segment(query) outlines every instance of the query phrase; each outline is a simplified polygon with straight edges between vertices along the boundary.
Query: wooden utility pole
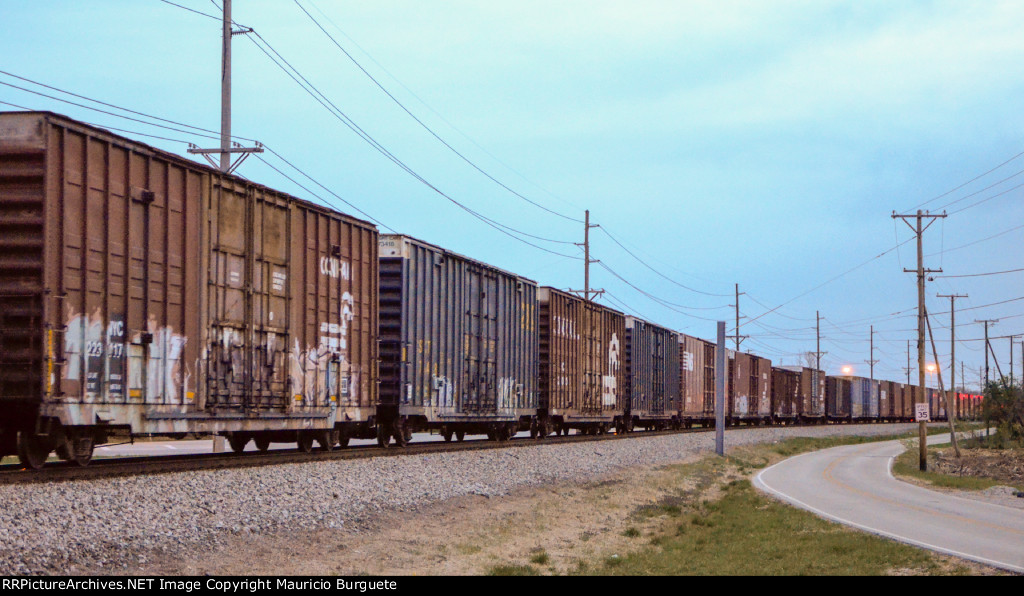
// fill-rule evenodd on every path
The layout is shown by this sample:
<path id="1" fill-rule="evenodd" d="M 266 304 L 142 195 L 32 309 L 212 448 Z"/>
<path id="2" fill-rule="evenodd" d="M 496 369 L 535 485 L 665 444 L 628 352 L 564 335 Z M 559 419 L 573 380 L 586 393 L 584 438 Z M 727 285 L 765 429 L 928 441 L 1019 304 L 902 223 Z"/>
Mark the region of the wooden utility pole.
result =
<path id="1" fill-rule="evenodd" d="M 984 375 L 984 386 L 987 386 L 989 382 L 989 356 L 990 348 L 988 331 L 990 324 L 998 323 L 999 319 L 993 320 L 975 320 L 975 323 L 980 323 L 984 324 L 985 330 L 985 346 L 984 350 L 985 354 Z M 984 393 L 984 387 L 983 388 Z"/>
<path id="2" fill-rule="evenodd" d="M 873 324 L 870 327 L 870 355 L 869 359 L 865 362 L 869 364 L 870 369 L 870 373 L 871 385 L 874 386 L 874 376 L 873 369 L 878 360 L 874 359 L 873 340 L 874 331 L 873 330 Z"/>
<path id="3" fill-rule="evenodd" d="M 951 388 L 954 392 L 956 391 L 955 376 L 955 365 L 956 361 L 955 356 L 955 300 L 958 298 L 967 298 L 969 295 L 945 295 L 937 294 L 938 298 L 950 298 L 951 330 L 951 352 L 950 361 L 951 379 L 950 384 Z"/>
<path id="4" fill-rule="evenodd" d="M 917 243 L 917 268 L 913 270 L 904 269 L 904 272 L 917 274 L 918 297 L 918 360 L 920 393 L 917 404 L 927 403 L 925 372 L 925 289 L 926 273 L 942 273 L 941 269 L 936 270 L 926 269 L 923 262 L 923 232 L 938 219 L 948 217 L 945 213 L 932 215 L 919 210 L 914 215 L 899 215 L 893 212 L 892 217 L 902 219 L 915 232 Z M 926 423 L 922 419 L 919 423 L 919 467 L 921 471 L 927 471 Z M 909 219 L 916 219 L 916 225 L 910 224 Z M 926 225 L 922 222 L 926 219 L 932 220 Z"/>
<path id="5" fill-rule="evenodd" d="M 904 369 L 907 375 L 907 380 L 906 384 L 910 385 L 911 381 L 910 380 L 910 372 L 914 369 L 911 367 L 910 344 L 910 340 L 907 340 L 907 365 Z"/>
<path id="6" fill-rule="evenodd" d="M 815 353 L 816 359 L 816 370 L 821 370 L 821 360 L 822 356 L 827 354 L 827 352 L 822 352 L 820 348 L 820 322 L 821 318 L 820 315 L 820 311 L 816 311 L 816 349 Z"/>

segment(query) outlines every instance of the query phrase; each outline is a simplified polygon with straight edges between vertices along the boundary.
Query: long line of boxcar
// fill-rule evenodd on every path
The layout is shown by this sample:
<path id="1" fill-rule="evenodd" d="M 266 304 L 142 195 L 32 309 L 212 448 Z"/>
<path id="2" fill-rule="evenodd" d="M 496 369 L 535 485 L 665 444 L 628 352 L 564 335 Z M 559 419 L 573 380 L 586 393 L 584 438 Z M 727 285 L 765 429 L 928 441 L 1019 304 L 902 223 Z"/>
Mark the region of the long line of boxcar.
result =
<path id="1" fill-rule="evenodd" d="M 713 425 L 716 346 L 405 235 L 382 235 L 369 223 L 59 115 L 43 112 L 0 113 L 0 456 L 17 454 L 24 465 L 37 469 L 54 450 L 63 459 L 87 465 L 95 446 L 117 436 L 219 433 L 239 452 L 251 441 L 265 451 L 271 442 L 294 442 L 303 450 L 331 449 L 353 438 L 376 438 L 381 445 L 405 444 L 414 431 L 428 430 L 458 441 L 473 433 L 504 441 L 520 430 L 539 438 L 552 433 L 598 433 Z M 826 376 L 823 371 L 799 367 L 775 367 L 764 357 L 728 350 L 727 419 L 731 425 L 913 419 L 918 388 L 888 381 Z M 955 400 L 959 416 L 974 416 L 980 408 L 977 396 Z M 932 418 L 945 418 L 945 402 L 929 389 Z"/>

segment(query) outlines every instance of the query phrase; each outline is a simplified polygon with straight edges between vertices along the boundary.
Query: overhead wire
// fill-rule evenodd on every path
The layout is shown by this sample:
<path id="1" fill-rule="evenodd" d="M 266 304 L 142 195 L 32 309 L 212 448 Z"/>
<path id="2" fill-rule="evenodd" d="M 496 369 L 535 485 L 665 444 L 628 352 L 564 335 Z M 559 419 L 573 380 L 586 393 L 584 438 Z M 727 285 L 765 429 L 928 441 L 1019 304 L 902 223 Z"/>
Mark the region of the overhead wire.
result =
<path id="1" fill-rule="evenodd" d="M 527 233 L 492 219 L 468 207 L 438 188 L 392 153 L 368 133 L 332 102 L 265 39 L 251 27 L 247 27 L 246 36 L 277 66 L 324 108 L 371 147 L 413 178 L 447 200 L 501 233 L 520 242 L 547 253 L 566 258 L 579 259 L 578 257 L 547 249 L 521 237 L 525 236 L 536 240 L 564 244 L 572 244 L 571 242 L 546 238 Z M 221 8 L 217 3 L 211 0 L 215 7 Z"/>
<path id="2" fill-rule="evenodd" d="M 298 0 L 293 1 L 302 11 L 327 38 L 365 75 L 388 97 L 411 118 L 439 142 L 466 163 L 481 174 L 511 194 L 553 215 L 578 223 L 585 223 L 581 219 L 569 216 L 553 210 L 521 194 L 508 186 L 480 167 L 438 134 L 410 110 L 386 88 L 344 48 Z"/>

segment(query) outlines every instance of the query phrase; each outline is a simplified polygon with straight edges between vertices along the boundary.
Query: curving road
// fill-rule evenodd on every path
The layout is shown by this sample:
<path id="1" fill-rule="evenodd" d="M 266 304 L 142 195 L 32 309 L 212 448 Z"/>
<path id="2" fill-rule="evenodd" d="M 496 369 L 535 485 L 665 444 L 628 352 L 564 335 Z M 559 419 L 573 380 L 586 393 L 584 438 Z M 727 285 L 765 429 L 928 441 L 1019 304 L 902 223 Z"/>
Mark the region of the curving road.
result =
<path id="1" fill-rule="evenodd" d="M 764 470 L 755 477 L 754 486 L 794 505 L 831 520 L 903 542 L 1019 573 L 1024 573 L 1024 510 L 955 496 L 930 490 L 895 479 L 891 472 L 892 460 L 906 449 L 898 440 L 840 447 L 804 454 L 785 460 Z M 949 441 L 948 435 L 929 436 L 929 444 Z"/>

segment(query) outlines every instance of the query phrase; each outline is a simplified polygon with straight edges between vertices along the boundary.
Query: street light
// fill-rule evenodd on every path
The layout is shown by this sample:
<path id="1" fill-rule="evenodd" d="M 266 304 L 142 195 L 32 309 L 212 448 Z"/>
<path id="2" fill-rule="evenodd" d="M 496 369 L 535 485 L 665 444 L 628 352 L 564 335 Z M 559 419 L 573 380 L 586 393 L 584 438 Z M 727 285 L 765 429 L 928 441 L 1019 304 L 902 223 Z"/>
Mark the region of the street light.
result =
<path id="1" fill-rule="evenodd" d="M 848 365 L 844 365 L 841 369 L 842 373 L 845 375 L 851 375 L 853 371 L 853 367 Z"/>

